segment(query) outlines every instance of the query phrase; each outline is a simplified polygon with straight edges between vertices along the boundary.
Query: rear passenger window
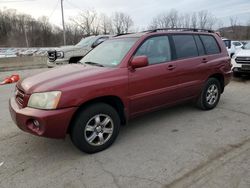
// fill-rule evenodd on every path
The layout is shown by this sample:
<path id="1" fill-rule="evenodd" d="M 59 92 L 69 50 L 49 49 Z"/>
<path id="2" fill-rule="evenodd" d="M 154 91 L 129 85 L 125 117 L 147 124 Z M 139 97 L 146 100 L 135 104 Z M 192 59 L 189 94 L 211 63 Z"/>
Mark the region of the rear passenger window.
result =
<path id="1" fill-rule="evenodd" d="M 199 36 L 198 35 L 194 35 L 195 40 L 198 50 L 199 55 L 202 56 L 200 55 L 205 55 L 205 52 L 204 47 Z"/>
<path id="2" fill-rule="evenodd" d="M 209 35 L 200 35 L 202 41 L 204 45 L 205 49 L 208 55 L 209 54 L 215 54 L 220 53 L 220 49 L 214 37 Z"/>
<path id="3" fill-rule="evenodd" d="M 173 39 L 175 46 L 176 51 L 176 55 L 178 59 L 181 58 L 185 58 L 198 56 L 198 53 L 195 41 L 193 35 L 173 35 Z"/>
<path id="4" fill-rule="evenodd" d="M 148 57 L 149 64 L 154 64 L 166 62 L 171 60 L 171 50 L 169 41 L 168 36 L 156 36 L 158 37 L 153 37 L 148 39 L 140 46 L 135 55 L 136 56 L 140 56 L 144 55 Z"/>

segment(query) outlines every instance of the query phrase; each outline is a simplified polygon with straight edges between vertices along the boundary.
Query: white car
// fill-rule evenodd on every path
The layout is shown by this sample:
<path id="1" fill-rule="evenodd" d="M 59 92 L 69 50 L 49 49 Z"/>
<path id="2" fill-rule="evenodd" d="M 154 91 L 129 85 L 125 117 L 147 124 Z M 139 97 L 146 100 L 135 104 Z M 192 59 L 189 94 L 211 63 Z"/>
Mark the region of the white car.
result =
<path id="1" fill-rule="evenodd" d="M 235 54 L 232 59 L 233 70 L 234 76 L 239 77 L 237 76 L 241 76 L 241 74 L 250 74 L 250 43 L 248 43 L 244 45 L 242 49 Z"/>
<path id="2" fill-rule="evenodd" d="M 243 46 L 243 44 L 241 42 L 237 41 L 233 41 L 229 39 L 225 38 L 222 38 L 222 39 L 226 46 L 229 56 L 232 58 L 234 54 L 236 54 Z"/>
<path id="3" fill-rule="evenodd" d="M 92 36 L 84 38 L 77 44 L 74 46 L 63 46 L 59 48 L 57 48 L 53 50 L 50 50 L 46 53 L 48 53 L 48 58 L 47 65 L 50 69 L 50 67 L 54 67 L 58 65 L 62 65 L 67 64 L 76 63 L 85 55 L 91 50 L 104 41 L 112 37 L 111 35 L 100 35 L 96 36 Z"/>

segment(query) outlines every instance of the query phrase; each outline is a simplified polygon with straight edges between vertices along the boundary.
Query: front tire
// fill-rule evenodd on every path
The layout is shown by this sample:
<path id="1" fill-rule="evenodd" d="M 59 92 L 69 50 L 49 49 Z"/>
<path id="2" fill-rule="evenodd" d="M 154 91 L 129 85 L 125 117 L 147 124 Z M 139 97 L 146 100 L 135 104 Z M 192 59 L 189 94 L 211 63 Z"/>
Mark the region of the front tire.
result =
<path id="1" fill-rule="evenodd" d="M 197 102 L 197 106 L 202 109 L 205 110 L 210 110 L 216 107 L 220 99 L 221 91 L 222 90 L 221 87 L 220 82 L 215 78 L 209 78 L 204 87 Z"/>
<path id="2" fill-rule="evenodd" d="M 107 148 L 112 145 L 116 138 L 119 132 L 120 124 L 120 119 L 118 114 L 116 110 L 111 106 L 107 104 L 103 103 L 96 103 L 98 104 L 93 104 L 87 107 L 82 109 L 77 115 L 73 123 L 71 131 L 71 138 L 74 145 L 82 151 L 88 153 L 95 153 L 103 150 Z"/>

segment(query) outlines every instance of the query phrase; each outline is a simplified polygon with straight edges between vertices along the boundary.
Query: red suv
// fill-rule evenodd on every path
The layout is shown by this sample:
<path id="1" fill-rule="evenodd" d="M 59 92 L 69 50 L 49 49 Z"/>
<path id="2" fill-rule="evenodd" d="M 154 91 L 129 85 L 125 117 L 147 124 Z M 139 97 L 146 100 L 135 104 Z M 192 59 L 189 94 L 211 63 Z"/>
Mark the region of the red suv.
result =
<path id="1" fill-rule="evenodd" d="M 229 83 L 231 76 L 231 63 L 224 44 L 220 37 L 211 31 L 192 29 L 179 30 L 158 29 L 145 32 L 118 36 L 104 42 L 86 55 L 78 64 L 62 66 L 27 78 L 17 83 L 15 97 L 10 99 L 10 114 L 20 129 L 35 135 L 54 138 L 63 138 L 69 133 L 74 144 L 81 150 L 88 153 L 98 152 L 110 146 L 118 135 L 120 125 L 124 125 L 130 118 L 164 107 L 187 101 L 195 101 L 202 110 L 212 110 L 218 103 L 225 86 Z"/>

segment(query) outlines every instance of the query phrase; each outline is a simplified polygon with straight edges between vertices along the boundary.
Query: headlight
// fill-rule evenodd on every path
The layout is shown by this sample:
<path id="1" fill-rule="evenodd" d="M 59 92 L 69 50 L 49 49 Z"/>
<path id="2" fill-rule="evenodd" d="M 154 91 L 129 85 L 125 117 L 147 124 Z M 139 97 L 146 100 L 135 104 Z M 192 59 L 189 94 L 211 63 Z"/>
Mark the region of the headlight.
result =
<path id="1" fill-rule="evenodd" d="M 56 54 L 57 58 L 63 58 L 64 56 L 64 52 L 60 51 L 57 51 Z"/>
<path id="2" fill-rule="evenodd" d="M 53 92 L 36 93 L 32 94 L 29 99 L 28 103 L 28 107 L 36 108 L 41 109 L 56 109 L 59 102 L 61 96 L 61 92 L 59 91 L 51 91 Z"/>

